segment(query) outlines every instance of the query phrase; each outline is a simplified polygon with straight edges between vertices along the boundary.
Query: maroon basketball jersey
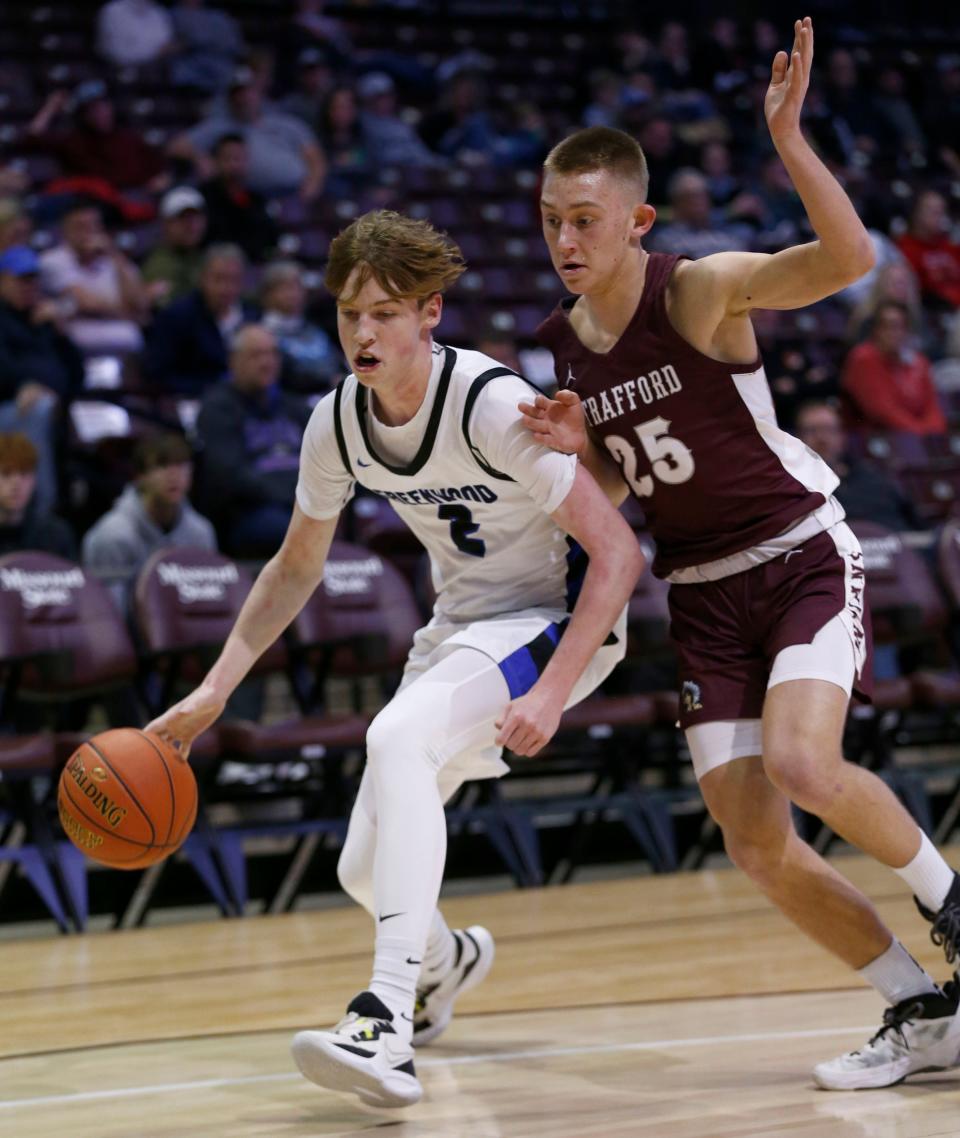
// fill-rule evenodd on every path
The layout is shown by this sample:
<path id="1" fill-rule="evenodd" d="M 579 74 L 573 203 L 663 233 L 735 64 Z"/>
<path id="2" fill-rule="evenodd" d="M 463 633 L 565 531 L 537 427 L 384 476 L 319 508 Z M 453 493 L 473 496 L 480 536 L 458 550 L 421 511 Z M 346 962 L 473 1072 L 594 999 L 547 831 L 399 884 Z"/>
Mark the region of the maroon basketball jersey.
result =
<path id="1" fill-rule="evenodd" d="M 706 566 L 706 579 L 724 576 L 776 555 L 758 549 L 817 511 L 816 522 L 797 534 L 802 540 L 841 519 L 844 512 L 830 496 L 838 481 L 830 468 L 800 441 L 779 429 L 761 359 L 740 365 L 719 362 L 700 353 L 674 330 L 666 313 L 666 288 L 679 256 L 650 253 L 644 287 L 635 315 L 614 347 L 604 355 L 593 352 L 579 340 L 568 317 L 575 298 L 564 300 L 538 330 L 539 339 L 553 352 L 558 383 L 580 395 L 592 435 L 617 460 L 626 481 L 643 506 L 647 523 L 657 544 L 654 573 L 680 582 L 699 578 L 681 571 Z"/>

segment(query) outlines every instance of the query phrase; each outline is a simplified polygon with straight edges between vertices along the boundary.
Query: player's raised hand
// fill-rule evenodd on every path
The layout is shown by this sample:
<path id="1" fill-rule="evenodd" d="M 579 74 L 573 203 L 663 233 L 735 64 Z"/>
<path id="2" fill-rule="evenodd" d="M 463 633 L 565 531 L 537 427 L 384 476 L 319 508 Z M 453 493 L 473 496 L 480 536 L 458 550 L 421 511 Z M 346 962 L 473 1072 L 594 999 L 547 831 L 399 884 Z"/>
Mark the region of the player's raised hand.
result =
<path id="1" fill-rule="evenodd" d="M 517 406 L 521 412 L 523 425 L 544 445 L 566 454 L 579 454 L 586 443 L 586 431 L 583 407 L 578 396 L 572 391 L 560 389 L 553 400 L 539 393 L 533 403 L 522 402 Z"/>
<path id="2" fill-rule="evenodd" d="M 775 142 L 799 130 L 801 108 L 808 87 L 813 57 L 813 28 L 811 19 L 807 17 L 794 23 L 795 37 L 790 55 L 783 51 L 778 52 L 773 61 L 771 79 L 765 98 L 764 110 L 771 136 Z"/>
<path id="3" fill-rule="evenodd" d="M 180 754 L 186 757 L 194 740 L 217 720 L 223 711 L 225 703 L 202 685 L 148 724 L 145 730 L 154 733 L 177 749 Z"/>

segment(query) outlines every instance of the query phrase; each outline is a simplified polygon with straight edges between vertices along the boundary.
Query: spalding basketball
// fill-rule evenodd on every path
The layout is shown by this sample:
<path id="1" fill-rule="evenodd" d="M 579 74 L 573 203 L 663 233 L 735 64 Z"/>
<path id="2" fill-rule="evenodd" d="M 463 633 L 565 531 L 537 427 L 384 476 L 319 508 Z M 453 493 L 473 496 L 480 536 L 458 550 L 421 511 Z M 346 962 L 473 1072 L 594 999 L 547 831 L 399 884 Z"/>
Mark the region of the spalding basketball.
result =
<path id="1" fill-rule="evenodd" d="M 197 785 L 188 761 L 157 736 L 132 728 L 110 729 L 91 738 L 75 751 L 61 774 L 58 790 L 58 807 L 61 823 L 70 840 L 88 857 L 114 868 L 137 869 L 148 866 L 172 854 L 185 840 L 194 823 L 197 809 Z"/>

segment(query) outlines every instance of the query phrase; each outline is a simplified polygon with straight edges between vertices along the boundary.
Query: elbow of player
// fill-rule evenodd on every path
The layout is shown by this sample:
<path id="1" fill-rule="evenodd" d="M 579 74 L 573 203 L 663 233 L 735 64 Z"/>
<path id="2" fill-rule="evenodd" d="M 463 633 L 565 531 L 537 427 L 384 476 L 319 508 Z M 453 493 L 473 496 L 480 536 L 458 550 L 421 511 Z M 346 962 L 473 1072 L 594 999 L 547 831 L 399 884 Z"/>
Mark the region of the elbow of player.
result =
<path id="1" fill-rule="evenodd" d="M 875 267 L 877 260 L 876 249 L 865 231 L 862 237 L 851 250 L 844 260 L 843 271 L 845 285 L 851 284 L 858 280 Z"/>

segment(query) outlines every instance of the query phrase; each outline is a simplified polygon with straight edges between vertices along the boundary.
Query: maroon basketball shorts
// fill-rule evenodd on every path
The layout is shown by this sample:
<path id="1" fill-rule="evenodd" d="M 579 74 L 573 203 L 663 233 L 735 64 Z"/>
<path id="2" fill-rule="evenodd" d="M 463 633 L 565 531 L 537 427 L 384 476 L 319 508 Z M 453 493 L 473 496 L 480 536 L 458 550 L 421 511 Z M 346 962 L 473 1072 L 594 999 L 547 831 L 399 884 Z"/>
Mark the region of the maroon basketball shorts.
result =
<path id="1" fill-rule="evenodd" d="M 825 680 L 870 701 L 870 622 L 864 608 L 864 567 L 859 543 L 846 524 L 841 522 L 772 560 L 712 582 L 670 586 L 671 633 L 679 654 L 680 725 L 684 729 L 698 779 L 710 770 L 736 758 L 761 754 L 761 718 L 766 691 L 776 684 L 799 679 Z"/>

